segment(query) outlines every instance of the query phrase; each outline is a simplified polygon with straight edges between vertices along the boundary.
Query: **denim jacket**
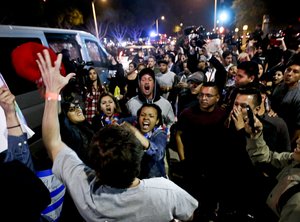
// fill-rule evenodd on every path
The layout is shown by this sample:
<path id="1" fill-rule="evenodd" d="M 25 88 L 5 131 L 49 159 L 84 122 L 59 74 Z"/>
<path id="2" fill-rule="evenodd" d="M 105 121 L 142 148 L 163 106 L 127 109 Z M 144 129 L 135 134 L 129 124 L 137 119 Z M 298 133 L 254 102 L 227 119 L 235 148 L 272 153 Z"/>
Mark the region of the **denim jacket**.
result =
<path id="1" fill-rule="evenodd" d="M 14 136 L 8 135 L 8 149 L 5 151 L 4 152 L 6 155 L 4 161 L 5 162 L 9 162 L 13 160 L 17 160 L 21 162 L 27 166 L 27 167 L 33 171 L 34 171 L 34 168 L 32 159 L 31 155 L 27 141 L 27 134 L 25 133 L 22 135 L 18 136 Z"/>

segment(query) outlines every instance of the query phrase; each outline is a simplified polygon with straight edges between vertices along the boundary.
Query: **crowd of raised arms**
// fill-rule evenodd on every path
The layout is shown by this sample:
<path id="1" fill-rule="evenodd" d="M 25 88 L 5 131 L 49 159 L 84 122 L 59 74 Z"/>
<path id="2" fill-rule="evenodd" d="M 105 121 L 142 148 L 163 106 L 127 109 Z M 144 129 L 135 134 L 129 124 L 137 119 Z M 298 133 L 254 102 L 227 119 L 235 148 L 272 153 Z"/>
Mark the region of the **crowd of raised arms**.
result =
<path id="1" fill-rule="evenodd" d="M 45 100 L 42 128 L 43 141 L 49 157 L 52 161 L 52 171 L 54 176 L 66 189 L 62 210 L 55 218 L 44 211 L 51 201 L 52 194 L 35 174 L 35 168 L 27 142 L 27 136 L 16 114 L 15 96 L 4 85 L 0 89 L 1 122 L 6 120 L 8 149 L 1 153 L 1 182 L 2 197 L 1 212 L 12 221 L 46 222 L 51 221 L 92 221 L 165 222 L 173 221 L 228 222 L 295 222 L 300 220 L 300 48 L 281 38 L 279 45 L 274 45 L 269 35 L 257 36 L 241 47 L 235 42 L 226 42 L 213 46 L 207 42 L 197 43 L 197 39 L 186 36 L 176 45 L 167 45 L 145 54 L 142 50 L 129 60 L 128 67 L 124 67 L 118 56 L 118 49 L 108 48 L 109 62 L 105 85 L 101 82 L 96 68 L 90 67 L 84 70 L 84 84 L 73 70 L 65 76 L 60 74 L 63 54 L 58 54 L 56 58 L 51 57 L 47 48 L 37 54 L 36 67 L 41 73 L 42 86 L 40 90 Z"/>

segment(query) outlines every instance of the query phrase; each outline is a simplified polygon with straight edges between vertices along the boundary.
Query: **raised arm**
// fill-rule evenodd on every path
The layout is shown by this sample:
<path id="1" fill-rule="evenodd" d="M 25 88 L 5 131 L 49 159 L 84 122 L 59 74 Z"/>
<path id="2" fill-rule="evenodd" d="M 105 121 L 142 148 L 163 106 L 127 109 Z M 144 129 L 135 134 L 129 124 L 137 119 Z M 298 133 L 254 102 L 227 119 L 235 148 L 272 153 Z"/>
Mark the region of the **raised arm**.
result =
<path id="1" fill-rule="evenodd" d="M 53 66 L 50 57 L 48 50 L 43 50 L 43 53 L 38 53 L 38 58 L 37 63 L 40 70 L 44 85 L 45 85 L 45 105 L 43 118 L 42 123 L 42 135 L 45 146 L 51 159 L 54 160 L 57 155 L 61 150 L 64 146 L 60 134 L 60 130 L 58 116 L 58 109 L 59 95 L 62 88 L 69 82 L 70 78 L 74 77 L 76 75 L 74 73 L 70 73 L 65 77 L 60 74 L 60 69 L 62 57 L 63 55 L 59 54 Z"/>
<path id="2" fill-rule="evenodd" d="M 15 97 L 10 91 L 7 87 L 0 87 L 0 105 L 3 109 L 5 114 L 7 128 L 8 136 L 8 147 L 5 158 L 4 162 L 9 162 L 14 160 L 18 160 L 24 164 L 33 171 L 34 171 L 33 161 L 31 155 L 27 141 L 27 136 L 23 132 L 18 118 L 16 113 L 15 106 Z"/>
<path id="3" fill-rule="evenodd" d="M 19 136 L 23 134 L 19 121 L 16 114 L 15 107 L 15 96 L 11 93 L 7 87 L 1 87 L 0 90 L 0 105 L 3 109 L 6 117 L 6 121 L 8 133 L 8 135 L 15 136 Z"/>
<path id="4" fill-rule="evenodd" d="M 282 152 L 280 153 L 271 151 L 266 143 L 263 138 L 263 126 L 256 116 L 254 116 L 255 121 L 254 125 L 255 129 L 254 132 L 249 125 L 248 121 L 245 121 L 245 131 L 250 135 L 247 139 L 247 143 L 246 148 L 249 155 L 251 159 L 254 164 L 261 163 L 269 163 L 277 168 L 282 168 L 290 164 L 292 160 L 296 160 L 291 152 Z"/>

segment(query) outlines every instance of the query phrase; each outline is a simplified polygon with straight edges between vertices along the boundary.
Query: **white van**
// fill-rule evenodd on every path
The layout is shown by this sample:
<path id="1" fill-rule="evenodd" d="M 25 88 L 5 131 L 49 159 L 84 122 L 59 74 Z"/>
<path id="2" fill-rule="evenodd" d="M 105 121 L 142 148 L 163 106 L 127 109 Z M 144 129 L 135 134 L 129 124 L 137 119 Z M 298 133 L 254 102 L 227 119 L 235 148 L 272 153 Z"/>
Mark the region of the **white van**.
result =
<path id="1" fill-rule="evenodd" d="M 61 52 L 63 49 L 67 49 L 70 53 L 71 60 L 82 66 L 85 64 L 91 64 L 97 69 L 100 76 L 100 79 L 107 74 L 107 53 L 95 36 L 87 32 L 76 30 L 36 27 L 15 26 L 5 25 L 0 25 L 0 71 L 13 94 L 16 96 L 16 100 L 29 126 L 35 133 L 35 134 L 29 141 L 31 149 L 39 148 L 42 146 L 41 133 L 41 124 L 44 106 L 44 102 L 38 92 L 35 84 L 20 77 L 15 72 L 11 60 L 11 52 L 18 46 L 27 42 L 37 42 L 52 49 L 57 53 Z"/>

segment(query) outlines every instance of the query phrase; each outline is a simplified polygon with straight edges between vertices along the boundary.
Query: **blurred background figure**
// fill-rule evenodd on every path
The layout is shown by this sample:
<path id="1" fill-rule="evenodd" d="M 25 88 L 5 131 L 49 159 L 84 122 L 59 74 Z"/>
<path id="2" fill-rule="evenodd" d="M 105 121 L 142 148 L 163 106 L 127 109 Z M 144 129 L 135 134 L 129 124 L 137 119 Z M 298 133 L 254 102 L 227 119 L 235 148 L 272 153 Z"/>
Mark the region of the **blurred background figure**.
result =
<path id="1" fill-rule="evenodd" d="M 88 79 L 86 87 L 86 92 L 84 97 L 85 107 L 85 117 L 87 121 L 91 124 L 93 116 L 97 113 L 97 103 L 99 99 L 100 95 L 104 90 L 104 89 L 101 84 L 100 79 L 95 68 L 94 67 L 90 67 L 88 71 Z"/>

